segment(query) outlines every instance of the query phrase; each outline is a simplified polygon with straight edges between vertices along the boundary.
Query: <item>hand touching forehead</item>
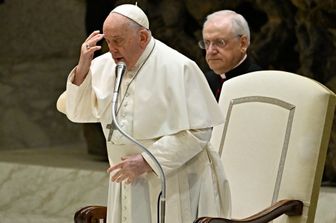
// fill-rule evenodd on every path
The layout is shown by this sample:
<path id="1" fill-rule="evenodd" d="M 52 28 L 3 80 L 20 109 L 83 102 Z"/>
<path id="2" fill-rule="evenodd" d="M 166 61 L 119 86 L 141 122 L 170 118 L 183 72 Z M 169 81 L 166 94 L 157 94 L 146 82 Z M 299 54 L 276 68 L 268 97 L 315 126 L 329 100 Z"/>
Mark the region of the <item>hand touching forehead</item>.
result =
<path id="1" fill-rule="evenodd" d="M 144 49 L 140 35 L 140 27 L 136 23 L 124 16 L 117 13 L 112 12 L 107 18 L 104 23 L 103 29 L 104 37 L 106 41 L 113 58 L 116 63 L 122 60 L 126 63 L 128 69 L 131 69 L 136 63 L 138 59 L 144 50 Z"/>

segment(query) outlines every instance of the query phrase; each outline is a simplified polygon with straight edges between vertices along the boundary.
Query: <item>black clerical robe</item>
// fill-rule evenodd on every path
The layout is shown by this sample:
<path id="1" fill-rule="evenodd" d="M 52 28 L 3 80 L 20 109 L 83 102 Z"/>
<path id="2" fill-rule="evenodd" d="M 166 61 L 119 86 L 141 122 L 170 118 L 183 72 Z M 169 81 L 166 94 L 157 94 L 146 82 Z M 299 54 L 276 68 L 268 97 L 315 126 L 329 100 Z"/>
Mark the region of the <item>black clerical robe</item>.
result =
<path id="1" fill-rule="evenodd" d="M 219 75 L 211 71 L 205 73 L 206 78 L 211 89 L 217 101 L 218 101 L 223 83 L 225 81 L 243 74 L 255 71 L 261 70 L 262 68 L 258 65 L 248 56 L 247 56 L 245 60 L 238 66 L 231 70 L 226 73 L 225 74 L 226 78 L 224 79 Z"/>

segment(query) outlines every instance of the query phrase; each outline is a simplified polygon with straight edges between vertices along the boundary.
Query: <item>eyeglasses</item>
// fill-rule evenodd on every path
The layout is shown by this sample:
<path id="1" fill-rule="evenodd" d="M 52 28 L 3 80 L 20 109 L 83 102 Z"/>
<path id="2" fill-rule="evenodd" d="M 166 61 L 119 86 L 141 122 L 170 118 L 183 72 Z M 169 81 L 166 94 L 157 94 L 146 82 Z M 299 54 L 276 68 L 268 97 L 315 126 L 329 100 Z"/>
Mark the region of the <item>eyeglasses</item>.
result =
<path id="1" fill-rule="evenodd" d="M 212 47 L 221 48 L 223 48 L 228 44 L 229 40 L 239 37 L 243 36 L 241 35 L 238 35 L 234 36 L 228 39 L 217 39 L 213 41 L 207 40 L 202 40 L 198 42 L 199 47 L 202 49 L 208 49 L 212 44 Z"/>

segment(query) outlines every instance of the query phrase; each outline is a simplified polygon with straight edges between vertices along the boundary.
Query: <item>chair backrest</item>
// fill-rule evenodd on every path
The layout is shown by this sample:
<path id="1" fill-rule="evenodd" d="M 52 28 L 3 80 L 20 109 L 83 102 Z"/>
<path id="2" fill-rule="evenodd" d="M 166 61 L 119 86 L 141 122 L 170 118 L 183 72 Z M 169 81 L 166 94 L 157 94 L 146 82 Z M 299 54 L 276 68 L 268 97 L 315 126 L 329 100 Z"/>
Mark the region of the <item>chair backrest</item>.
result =
<path id="1" fill-rule="evenodd" d="M 232 198 L 232 218 L 243 218 L 262 210 L 279 199 L 297 199 L 304 202 L 303 216 L 290 218 L 284 215 L 273 222 L 314 222 L 316 207 L 322 175 L 335 107 L 335 94 L 319 83 L 311 79 L 299 75 L 281 71 L 257 71 L 234 78 L 224 83 L 219 103 L 225 118 L 225 123 L 214 128 L 211 143 L 219 150 L 230 185 Z"/>

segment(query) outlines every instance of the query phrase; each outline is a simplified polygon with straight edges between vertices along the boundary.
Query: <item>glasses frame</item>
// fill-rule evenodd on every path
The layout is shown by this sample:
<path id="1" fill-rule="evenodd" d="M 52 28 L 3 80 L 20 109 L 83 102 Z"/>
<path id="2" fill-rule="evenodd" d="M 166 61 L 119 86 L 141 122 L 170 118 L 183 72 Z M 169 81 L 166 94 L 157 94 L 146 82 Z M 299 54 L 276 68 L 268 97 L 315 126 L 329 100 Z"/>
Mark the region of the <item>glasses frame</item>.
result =
<path id="1" fill-rule="evenodd" d="M 210 46 L 211 45 L 212 47 L 219 48 L 221 49 L 226 47 L 230 40 L 234 39 L 238 37 L 240 37 L 239 38 L 243 36 L 242 34 L 239 34 L 227 39 L 221 38 L 223 39 L 216 39 L 212 41 L 208 40 L 201 40 L 198 42 L 198 46 L 202 49 L 207 50 Z"/>

